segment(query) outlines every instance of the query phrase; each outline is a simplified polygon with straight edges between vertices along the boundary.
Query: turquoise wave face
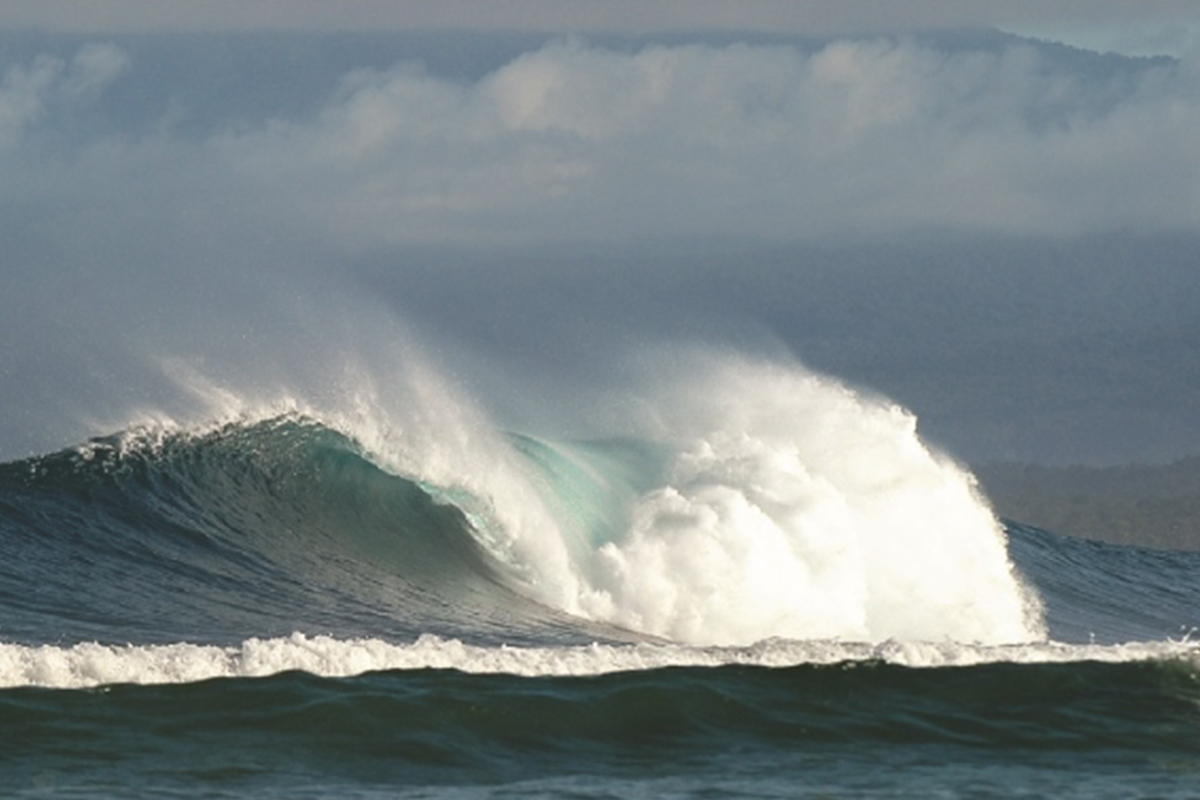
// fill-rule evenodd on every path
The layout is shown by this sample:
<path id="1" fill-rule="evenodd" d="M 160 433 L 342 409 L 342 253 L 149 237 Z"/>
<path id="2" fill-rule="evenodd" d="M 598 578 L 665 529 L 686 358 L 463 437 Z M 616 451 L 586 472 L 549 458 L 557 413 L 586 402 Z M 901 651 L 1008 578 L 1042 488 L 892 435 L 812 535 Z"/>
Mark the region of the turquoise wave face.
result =
<path id="1" fill-rule="evenodd" d="M 583 556 L 609 543 L 620 540 L 630 528 L 632 508 L 640 496 L 663 485 L 667 477 L 671 454 L 666 446 L 626 439 L 567 442 L 551 442 L 520 434 L 509 434 L 508 439 L 524 459 L 533 483 L 577 555 Z"/>

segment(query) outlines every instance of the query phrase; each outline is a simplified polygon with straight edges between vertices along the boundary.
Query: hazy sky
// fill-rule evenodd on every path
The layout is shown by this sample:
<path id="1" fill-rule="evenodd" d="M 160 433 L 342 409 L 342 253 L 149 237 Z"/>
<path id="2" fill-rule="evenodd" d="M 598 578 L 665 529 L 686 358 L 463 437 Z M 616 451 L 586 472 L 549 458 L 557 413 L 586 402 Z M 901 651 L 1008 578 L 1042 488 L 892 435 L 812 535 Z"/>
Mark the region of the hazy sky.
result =
<path id="1" fill-rule="evenodd" d="M 996 26 L 1104 42 L 1107 46 L 1178 51 L 1196 31 L 1197 13 L 1192 0 L 1041 0 L 991 0 L 985 4 L 955 0 L 912 0 L 902 3 L 882 3 L 871 0 L 521 0 L 340 0 L 202 0 L 8 0 L 0 14 L 0 25 L 36 27 L 63 31 L 104 32 L 183 30 L 237 30 L 290 29 L 320 31 L 341 30 L 411 30 L 421 28 L 459 28 L 582 32 L 609 31 L 632 32 L 724 29 L 816 34 L 892 33 L 903 30 Z"/>
<path id="2" fill-rule="evenodd" d="M 700 2 L 181 2 L 9 0 L 0 12 L 0 458 L 67 444 L 137 407 L 162 405 L 163 363 L 228 364 L 285 381 L 365 339 L 366 319 L 402 339 L 415 328 L 464 373 L 493 371 L 577 383 L 635 340 L 670 337 L 789 350 L 808 363 L 896 397 L 916 411 L 926 432 L 964 457 L 1074 461 L 1157 460 L 1199 451 L 1200 243 L 1200 54 L 1192 44 L 1193 2 L 990 3 Z M 1000 33 L 995 28 L 1101 48 L 1172 55 L 1150 60 L 1071 49 Z"/>

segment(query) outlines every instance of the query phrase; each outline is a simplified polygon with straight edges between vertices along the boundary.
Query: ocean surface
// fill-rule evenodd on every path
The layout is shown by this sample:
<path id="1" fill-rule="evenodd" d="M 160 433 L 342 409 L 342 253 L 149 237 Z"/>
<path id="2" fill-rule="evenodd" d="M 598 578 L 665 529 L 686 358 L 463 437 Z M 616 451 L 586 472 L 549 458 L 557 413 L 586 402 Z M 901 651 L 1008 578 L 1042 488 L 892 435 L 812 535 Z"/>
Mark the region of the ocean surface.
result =
<path id="1" fill-rule="evenodd" d="M 1200 554 L 1116 548 L 996 520 L 966 471 L 921 443 L 911 414 L 813 375 L 769 366 L 724 365 L 707 384 L 657 396 L 666 413 L 636 435 L 573 439 L 504 430 L 435 395 L 422 410 L 340 413 L 299 403 L 232 403 L 222 414 L 141 421 L 74 447 L 0 464 L 0 798 L 763 797 L 937 797 L 1200 798 Z"/>

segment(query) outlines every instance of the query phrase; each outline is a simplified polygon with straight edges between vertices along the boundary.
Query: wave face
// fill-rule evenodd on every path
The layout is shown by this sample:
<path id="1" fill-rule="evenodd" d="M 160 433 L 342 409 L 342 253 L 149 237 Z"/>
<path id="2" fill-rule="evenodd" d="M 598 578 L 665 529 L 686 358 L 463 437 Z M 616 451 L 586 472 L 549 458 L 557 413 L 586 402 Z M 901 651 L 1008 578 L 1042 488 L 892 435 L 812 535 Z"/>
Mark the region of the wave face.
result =
<path id="1" fill-rule="evenodd" d="M 8 556 L 0 570 L 9 610 L 0 637 L 20 641 L 233 641 L 248 636 L 331 630 L 343 635 L 411 636 L 430 630 L 447 635 L 513 638 L 567 628 L 562 617 L 508 589 L 502 571 L 477 540 L 462 509 L 436 501 L 417 482 L 386 473 L 364 457 L 359 446 L 344 435 L 303 416 L 286 415 L 255 422 L 224 423 L 200 430 L 142 429 L 91 441 L 82 447 L 0 467 L 4 515 L 0 525 Z M 587 636 L 588 626 L 572 621 Z"/>

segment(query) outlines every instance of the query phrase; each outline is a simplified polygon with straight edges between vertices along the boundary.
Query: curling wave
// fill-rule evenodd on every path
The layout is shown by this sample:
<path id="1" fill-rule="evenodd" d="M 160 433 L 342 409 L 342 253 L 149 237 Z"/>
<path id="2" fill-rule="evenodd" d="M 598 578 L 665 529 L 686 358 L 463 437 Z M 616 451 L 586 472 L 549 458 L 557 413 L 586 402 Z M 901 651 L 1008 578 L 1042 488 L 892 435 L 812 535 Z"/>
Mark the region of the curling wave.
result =
<path id="1" fill-rule="evenodd" d="M 203 424 L 142 426 L 68 451 L 3 466 L 5 542 L 22 546 L 22 565 L 2 577 L 16 597 L 1 637 L 11 641 L 100 640 L 230 642 L 297 632 L 402 637 L 430 634 L 487 641 L 582 641 L 656 637 L 696 645 L 747 645 L 766 638 L 977 642 L 992 645 L 1044 638 L 1040 608 L 1008 559 L 1004 530 L 976 493 L 970 475 L 920 442 L 912 414 L 795 367 L 708 356 L 691 364 L 685 378 L 665 378 L 643 396 L 657 411 L 633 436 L 574 442 L 505 433 L 435 383 L 423 389 L 424 409 L 375 407 L 354 417 L 292 404 Z"/>

